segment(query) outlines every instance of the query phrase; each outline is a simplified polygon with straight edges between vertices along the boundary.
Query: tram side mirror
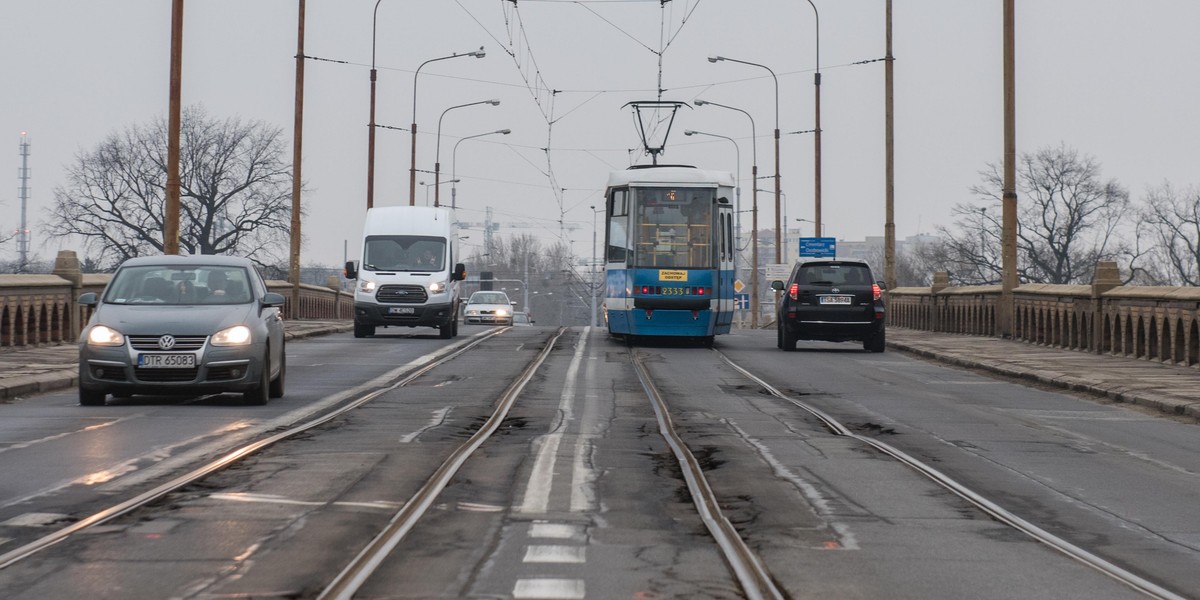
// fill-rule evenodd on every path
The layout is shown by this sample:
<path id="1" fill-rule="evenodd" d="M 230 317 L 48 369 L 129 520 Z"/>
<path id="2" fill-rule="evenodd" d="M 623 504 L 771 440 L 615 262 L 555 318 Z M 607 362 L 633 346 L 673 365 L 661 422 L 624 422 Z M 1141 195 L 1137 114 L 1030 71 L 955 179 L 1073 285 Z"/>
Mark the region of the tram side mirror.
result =
<path id="1" fill-rule="evenodd" d="M 773 280 L 770 284 L 770 286 L 773 290 L 780 291 L 784 290 L 784 282 L 779 280 Z"/>
<path id="2" fill-rule="evenodd" d="M 455 281 L 461 281 L 466 279 L 466 266 L 462 263 L 457 263 L 454 268 L 454 270 L 451 275 L 451 279 Z"/>
<path id="3" fill-rule="evenodd" d="M 346 279 L 352 280 L 357 279 L 357 266 L 356 261 L 347 261 L 344 266 L 344 275 Z"/>

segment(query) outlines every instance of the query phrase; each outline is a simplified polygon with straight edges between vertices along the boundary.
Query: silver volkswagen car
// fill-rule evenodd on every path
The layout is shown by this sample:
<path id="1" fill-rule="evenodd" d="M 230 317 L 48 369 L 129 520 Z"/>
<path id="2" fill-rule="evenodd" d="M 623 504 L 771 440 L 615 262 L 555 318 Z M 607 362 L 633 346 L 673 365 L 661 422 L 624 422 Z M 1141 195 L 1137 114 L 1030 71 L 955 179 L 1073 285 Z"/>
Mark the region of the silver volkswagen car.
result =
<path id="1" fill-rule="evenodd" d="M 79 303 L 95 309 L 80 338 L 79 395 L 81 405 L 104 405 L 108 394 L 123 398 L 134 394 L 191 395 L 240 391 L 246 404 L 261 404 L 283 395 L 286 366 L 283 325 L 280 309 L 286 299 L 280 294 L 270 292 L 251 261 L 243 258 L 219 256 L 158 256 L 129 259 L 120 266 L 101 296 L 89 292 L 79 297 Z"/>

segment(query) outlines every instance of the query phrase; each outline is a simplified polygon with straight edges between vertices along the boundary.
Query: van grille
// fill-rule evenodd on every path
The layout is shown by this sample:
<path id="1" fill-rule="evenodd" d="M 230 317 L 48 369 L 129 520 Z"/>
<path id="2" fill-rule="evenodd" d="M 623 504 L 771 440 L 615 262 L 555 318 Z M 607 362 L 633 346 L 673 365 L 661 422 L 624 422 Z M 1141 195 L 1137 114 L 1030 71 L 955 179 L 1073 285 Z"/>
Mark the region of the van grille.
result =
<path id="1" fill-rule="evenodd" d="M 418 304 L 422 304 L 426 302 L 428 298 L 425 288 L 418 285 L 384 285 L 376 292 L 376 300 L 381 303 Z"/>

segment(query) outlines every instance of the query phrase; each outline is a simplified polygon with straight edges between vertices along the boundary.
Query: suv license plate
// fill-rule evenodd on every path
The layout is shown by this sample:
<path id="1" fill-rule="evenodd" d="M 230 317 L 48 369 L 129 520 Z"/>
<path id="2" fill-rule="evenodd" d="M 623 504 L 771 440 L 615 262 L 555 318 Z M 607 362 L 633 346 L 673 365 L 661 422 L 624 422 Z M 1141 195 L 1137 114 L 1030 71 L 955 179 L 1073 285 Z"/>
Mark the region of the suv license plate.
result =
<path id="1" fill-rule="evenodd" d="M 414 314 L 414 307 L 390 307 L 388 312 L 391 314 Z"/>
<path id="2" fill-rule="evenodd" d="M 843 295 L 836 296 L 827 295 L 819 297 L 819 303 L 823 305 L 851 305 L 853 300 L 853 296 Z"/>
<path id="3" fill-rule="evenodd" d="M 195 354 L 140 354 L 138 358 L 138 368 L 195 368 Z"/>

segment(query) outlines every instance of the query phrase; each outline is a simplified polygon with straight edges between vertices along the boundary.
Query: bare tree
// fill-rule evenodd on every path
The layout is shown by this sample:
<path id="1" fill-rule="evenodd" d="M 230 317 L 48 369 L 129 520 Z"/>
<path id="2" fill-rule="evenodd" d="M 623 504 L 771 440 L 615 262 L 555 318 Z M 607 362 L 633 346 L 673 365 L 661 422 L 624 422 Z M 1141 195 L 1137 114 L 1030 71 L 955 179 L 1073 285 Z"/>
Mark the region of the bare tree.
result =
<path id="1" fill-rule="evenodd" d="M 1129 193 L 1114 180 L 1102 180 L 1098 160 L 1061 145 L 1021 156 L 1018 171 L 1018 278 L 1023 282 L 1048 283 L 1074 283 L 1089 282 L 1097 261 L 1114 259 L 1130 253 L 1119 241 L 1118 230 L 1129 209 Z M 942 248 L 946 269 L 954 274 L 952 281 L 971 284 L 998 283 L 1001 277 L 1001 226 L 1002 166 L 992 162 L 981 174 L 983 182 L 971 188 L 972 193 L 986 201 L 986 207 L 963 203 L 955 207 L 956 229 L 939 228 L 946 241 Z"/>
<path id="2" fill-rule="evenodd" d="M 1141 240 L 1144 234 L 1150 239 L 1149 260 L 1145 264 L 1150 265 L 1146 271 L 1150 283 L 1195 286 L 1200 285 L 1200 189 L 1193 187 L 1180 191 L 1168 184 L 1149 191 L 1141 212 L 1137 239 Z"/>
<path id="3" fill-rule="evenodd" d="M 182 113 L 180 181 L 181 185 L 180 248 L 188 254 L 237 254 L 249 256 L 262 264 L 277 262 L 275 254 L 286 250 L 291 216 L 291 166 L 280 129 L 260 121 L 244 122 L 236 118 L 211 119 L 202 107 L 192 107 Z M 54 189 L 55 203 L 47 228 L 52 237 L 82 237 L 85 247 L 96 254 L 99 261 L 115 265 L 134 256 L 162 253 L 167 144 L 167 123 L 161 118 L 147 126 L 129 126 L 125 131 L 111 135 L 90 152 L 81 152 L 67 171 L 67 184 Z"/>

